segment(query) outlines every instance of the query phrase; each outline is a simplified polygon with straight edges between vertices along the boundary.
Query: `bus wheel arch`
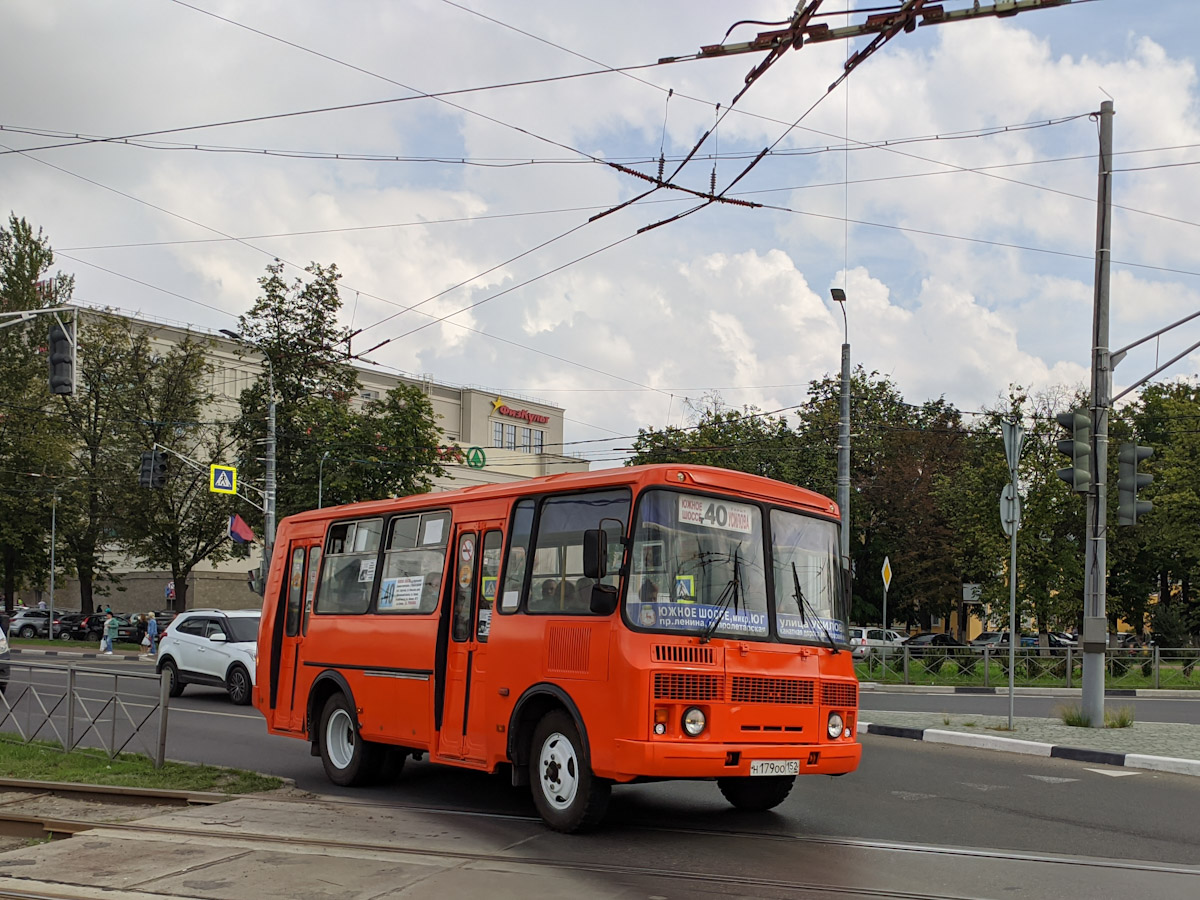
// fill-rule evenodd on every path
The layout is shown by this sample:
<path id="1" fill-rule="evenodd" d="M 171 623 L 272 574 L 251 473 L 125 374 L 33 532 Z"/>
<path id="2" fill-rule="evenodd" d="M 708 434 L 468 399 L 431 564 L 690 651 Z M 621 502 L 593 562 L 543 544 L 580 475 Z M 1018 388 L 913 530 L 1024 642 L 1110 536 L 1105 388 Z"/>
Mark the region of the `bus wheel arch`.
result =
<path id="1" fill-rule="evenodd" d="M 343 693 L 353 705 L 353 693 L 348 682 L 338 671 L 326 670 L 318 675 L 310 689 L 307 703 L 306 728 L 308 738 L 313 745 L 313 756 L 320 755 L 317 746 L 319 734 L 320 717 L 330 697 L 336 693 Z"/>
<path id="2" fill-rule="evenodd" d="M 514 786 L 525 786 L 529 784 L 529 762 L 533 752 L 534 731 L 545 716 L 555 709 L 560 709 L 570 716 L 580 736 L 583 761 L 590 766 L 590 745 L 585 724 L 577 706 L 568 693 L 559 686 L 551 684 L 537 684 L 527 689 L 517 701 L 510 716 L 508 731 L 508 757 L 512 764 L 512 782 Z"/>

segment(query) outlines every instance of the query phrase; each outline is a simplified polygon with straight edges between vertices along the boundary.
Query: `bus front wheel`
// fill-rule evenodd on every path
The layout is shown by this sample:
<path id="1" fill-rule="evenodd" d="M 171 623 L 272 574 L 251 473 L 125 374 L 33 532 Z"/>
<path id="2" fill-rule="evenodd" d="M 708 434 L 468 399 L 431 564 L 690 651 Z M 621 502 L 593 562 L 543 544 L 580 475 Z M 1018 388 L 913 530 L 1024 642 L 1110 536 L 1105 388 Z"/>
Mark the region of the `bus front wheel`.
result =
<path id="1" fill-rule="evenodd" d="M 325 703 L 320 722 L 320 753 L 324 769 L 329 780 L 341 786 L 351 786 L 365 784 L 373 780 L 378 771 L 384 747 L 361 738 L 352 705 L 343 693 L 336 693 Z"/>
<path id="2" fill-rule="evenodd" d="M 739 809 L 754 811 L 763 811 L 771 809 L 782 803 L 788 796 L 794 784 L 795 776 L 761 776 L 757 777 L 738 777 L 718 778 L 717 783 L 721 792 L 732 805 Z"/>
<path id="3" fill-rule="evenodd" d="M 566 833 L 572 833 L 591 829 L 600 822 L 605 813 L 611 793 L 611 783 L 594 776 L 584 759 L 582 739 L 571 717 L 562 710 L 555 710 L 544 716 L 535 729 L 529 765 L 533 800 L 541 817 L 554 830 Z"/>

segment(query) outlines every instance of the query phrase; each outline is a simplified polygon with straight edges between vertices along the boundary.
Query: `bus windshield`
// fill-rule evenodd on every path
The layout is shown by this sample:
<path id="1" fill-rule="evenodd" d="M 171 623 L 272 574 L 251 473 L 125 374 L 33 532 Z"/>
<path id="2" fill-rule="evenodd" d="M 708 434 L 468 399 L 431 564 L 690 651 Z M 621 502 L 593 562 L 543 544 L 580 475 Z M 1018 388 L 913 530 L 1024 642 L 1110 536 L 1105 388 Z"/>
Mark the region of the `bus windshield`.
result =
<path id="1" fill-rule="evenodd" d="M 654 489 L 641 498 L 634 534 L 626 599 L 626 614 L 631 625 L 645 629 L 731 637 L 766 638 L 771 634 L 771 613 L 775 618 L 775 633 L 784 640 L 827 643 L 845 641 L 845 602 L 840 579 L 836 523 L 779 509 L 770 510 L 771 558 L 764 561 L 763 514 L 758 506 L 726 499 Z M 769 608 L 765 573 L 768 563 L 773 569 L 774 601 Z"/>
<path id="2" fill-rule="evenodd" d="M 845 642 L 846 600 L 842 589 L 837 542 L 837 523 L 774 508 L 770 515 L 777 634 L 783 639 Z"/>
<path id="3" fill-rule="evenodd" d="M 625 608 L 631 624 L 640 628 L 711 635 L 765 637 L 770 633 L 767 613 L 762 515 L 758 507 L 725 499 L 654 489 L 641 497 L 633 544 Z"/>

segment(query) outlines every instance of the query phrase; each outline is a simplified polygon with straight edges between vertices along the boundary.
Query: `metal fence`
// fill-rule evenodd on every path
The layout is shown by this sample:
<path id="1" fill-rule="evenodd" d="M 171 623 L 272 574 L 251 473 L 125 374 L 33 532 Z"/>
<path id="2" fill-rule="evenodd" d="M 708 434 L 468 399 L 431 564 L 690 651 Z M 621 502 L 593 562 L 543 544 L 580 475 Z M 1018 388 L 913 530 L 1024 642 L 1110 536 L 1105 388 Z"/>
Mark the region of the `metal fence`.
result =
<path id="1" fill-rule="evenodd" d="M 975 650 L 968 648 L 907 647 L 889 648 L 872 647 L 865 657 L 856 659 L 856 672 L 861 680 L 885 683 L 997 687 L 1008 684 L 1009 654 L 1007 648 Z M 1134 649 L 1112 648 L 1105 653 L 1106 687 L 1111 688 L 1200 689 L 1200 648 L 1153 648 Z M 1079 687 L 1082 679 L 1082 652 L 1075 648 L 1035 648 L 1016 649 L 1014 683 L 1022 686 Z"/>
<path id="2" fill-rule="evenodd" d="M 16 733 L 25 744 L 37 740 L 56 742 L 65 752 L 81 747 L 100 748 L 111 758 L 126 752 L 145 753 L 159 769 L 165 761 L 168 714 L 168 681 L 157 674 L 122 672 L 111 669 L 53 663 L 11 662 L 8 685 L 0 696 L 0 731 Z"/>

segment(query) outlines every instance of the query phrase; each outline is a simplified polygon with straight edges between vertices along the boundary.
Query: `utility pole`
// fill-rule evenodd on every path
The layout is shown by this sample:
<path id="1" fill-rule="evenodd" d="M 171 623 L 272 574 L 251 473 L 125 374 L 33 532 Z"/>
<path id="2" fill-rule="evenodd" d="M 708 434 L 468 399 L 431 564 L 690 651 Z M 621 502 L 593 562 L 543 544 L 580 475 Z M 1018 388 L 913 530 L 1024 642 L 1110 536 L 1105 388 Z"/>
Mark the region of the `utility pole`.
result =
<path id="1" fill-rule="evenodd" d="M 848 574 L 851 568 L 849 544 L 850 468 L 850 347 L 848 337 L 848 321 L 845 308 L 846 296 L 843 289 L 833 288 L 831 292 L 832 299 L 842 307 L 846 335 L 841 348 L 840 420 L 839 426 L 837 500 L 841 517 L 840 550 L 843 566 Z M 885 621 L 883 627 L 888 628 Z"/>
<path id="2" fill-rule="evenodd" d="M 1104 728 L 1105 653 L 1108 643 L 1108 629 L 1106 612 L 1107 444 L 1108 417 L 1112 401 L 1112 372 L 1109 351 L 1109 278 L 1111 254 L 1111 220 L 1112 198 L 1111 166 L 1114 106 L 1110 99 L 1100 105 L 1100 154 L 1099 159 L 1091 389 L 1093 483 L 1086 500 L 1087 544 L 1085 563 L 1085 597 L 1082 639 L 1083 659 L 1082 710 L 1092 727 Z"/>

